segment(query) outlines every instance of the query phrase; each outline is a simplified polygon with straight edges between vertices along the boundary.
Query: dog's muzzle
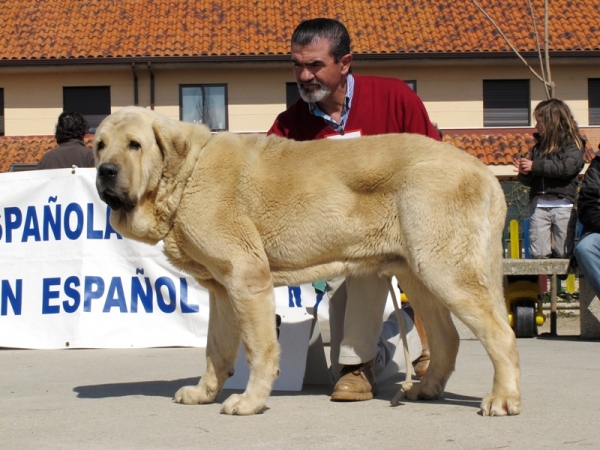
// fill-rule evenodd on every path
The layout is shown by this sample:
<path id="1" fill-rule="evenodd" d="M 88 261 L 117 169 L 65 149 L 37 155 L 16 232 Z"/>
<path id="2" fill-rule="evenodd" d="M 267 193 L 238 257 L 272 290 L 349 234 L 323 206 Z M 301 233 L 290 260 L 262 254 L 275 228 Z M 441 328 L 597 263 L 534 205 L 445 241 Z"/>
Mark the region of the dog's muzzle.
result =
<path id="1" fill-rule="evenodd" d="M 104 163 L 99 166 L 97 170 L 96 185 L 99 196 L 112 210 L 116 211 L 123 208 L 126 212 L 132 211 L 135 206 L 136 202 L 129 199 L 127 193 L 121 193 L 117 187 L 117 182 L 119 171 L 118 167 L 112 163 Z"/>

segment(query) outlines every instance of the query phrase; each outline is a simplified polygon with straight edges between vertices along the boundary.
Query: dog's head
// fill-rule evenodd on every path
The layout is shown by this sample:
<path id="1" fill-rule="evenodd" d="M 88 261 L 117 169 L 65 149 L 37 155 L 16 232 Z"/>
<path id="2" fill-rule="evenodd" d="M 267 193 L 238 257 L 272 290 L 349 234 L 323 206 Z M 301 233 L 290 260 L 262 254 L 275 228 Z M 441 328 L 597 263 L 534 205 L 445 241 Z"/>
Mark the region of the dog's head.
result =
<path id="1" fill-rule="evenodd" d="M 176 122 L 147 109 L 139 107 L 126 107 L 110 115 L 102 121 L 95 135 L 94 144 L 94 155 L 97 169 L 96 186 L 100 198 L 112 208 L 111 221 L 116 230 L 127 236 L 143 239 L 153 226 L 150 222 L 155 221 L 163 214 L 154 210 L 163 180 L 176 176 L 187 155 L 190 145 L 189 141 Z"/>

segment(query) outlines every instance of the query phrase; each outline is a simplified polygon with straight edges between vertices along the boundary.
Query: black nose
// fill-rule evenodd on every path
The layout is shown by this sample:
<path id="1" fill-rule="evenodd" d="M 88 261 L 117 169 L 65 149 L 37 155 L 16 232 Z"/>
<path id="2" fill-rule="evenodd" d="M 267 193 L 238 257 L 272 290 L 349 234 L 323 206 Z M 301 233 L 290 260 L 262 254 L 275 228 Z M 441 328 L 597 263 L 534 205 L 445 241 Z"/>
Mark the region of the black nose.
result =
<path id="1" fill-rule="evenodd" d="M 98 176 L 106 180 L 108 180 L 112 179 L 117 176 L 118 172 L 118 170 L 117 166 L 112 163 L 104 163 L 99 166 L 98 171 Z"/>

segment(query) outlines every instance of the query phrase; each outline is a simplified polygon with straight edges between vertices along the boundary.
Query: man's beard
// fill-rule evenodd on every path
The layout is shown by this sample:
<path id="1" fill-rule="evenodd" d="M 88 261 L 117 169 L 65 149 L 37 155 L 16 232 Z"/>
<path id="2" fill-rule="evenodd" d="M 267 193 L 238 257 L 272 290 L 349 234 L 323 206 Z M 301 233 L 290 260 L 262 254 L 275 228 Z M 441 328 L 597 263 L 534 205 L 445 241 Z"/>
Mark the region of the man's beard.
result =
<path id="1" fill-rule="evenodd" d="M 303 100 L 308 103 L 316 103 L 321 101 L 331 94 L 331 90 L 317 80 L 313 80 L 312 82 L 308 83 L 298 83 L 298 87 L 300 95 Z M 318 89 L 314 90 L 305 89 L 304 85 L 308 85 L 318 86 Z"/>

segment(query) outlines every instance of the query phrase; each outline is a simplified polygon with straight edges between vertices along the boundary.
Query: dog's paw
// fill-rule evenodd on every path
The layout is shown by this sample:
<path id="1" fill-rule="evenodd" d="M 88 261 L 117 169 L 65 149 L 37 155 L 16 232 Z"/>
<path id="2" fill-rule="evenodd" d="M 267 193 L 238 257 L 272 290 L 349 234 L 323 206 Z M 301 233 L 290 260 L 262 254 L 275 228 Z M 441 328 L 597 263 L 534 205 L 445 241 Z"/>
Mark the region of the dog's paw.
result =
<path id="1" fill-rule="evenodd" d="M 264 400 L 258 400 L 245 393 L 243 394 L 235 394 L 229 397 L 223 404 L 221 411 L 221 413 L 229 415 L 251 415 L 263 413 L 267 408 Z"/>
<path id="2" fill-rule="evenodd" d="M 217 393 L 208 392 L 203 388 L 199 386 L 184 386 L 177 391 L 174 396 L 173 401 L 179 403 L 190 405 L 195 404 L 202 404 L 213 403 L 216 397 Z"/>
<path id="3" fill-rule="evenodd" d="M 406 398 L 413 401 L 416 400 L 434 400 L 443 397 L 444 389 L 440 383 L 431 382 L 427 379 L 423 379 L 422 381 L 414 383 L 410 389 L 406 393 Z"/>
<path id="4" fill-rule="evenodd" d="M 480 406 L 480 410 L 483 416 L 495 416 L 518 415 L 521 411 L 521 403 L 519 397 L 507 396 L 489 395 L 484 398 Z"/>

